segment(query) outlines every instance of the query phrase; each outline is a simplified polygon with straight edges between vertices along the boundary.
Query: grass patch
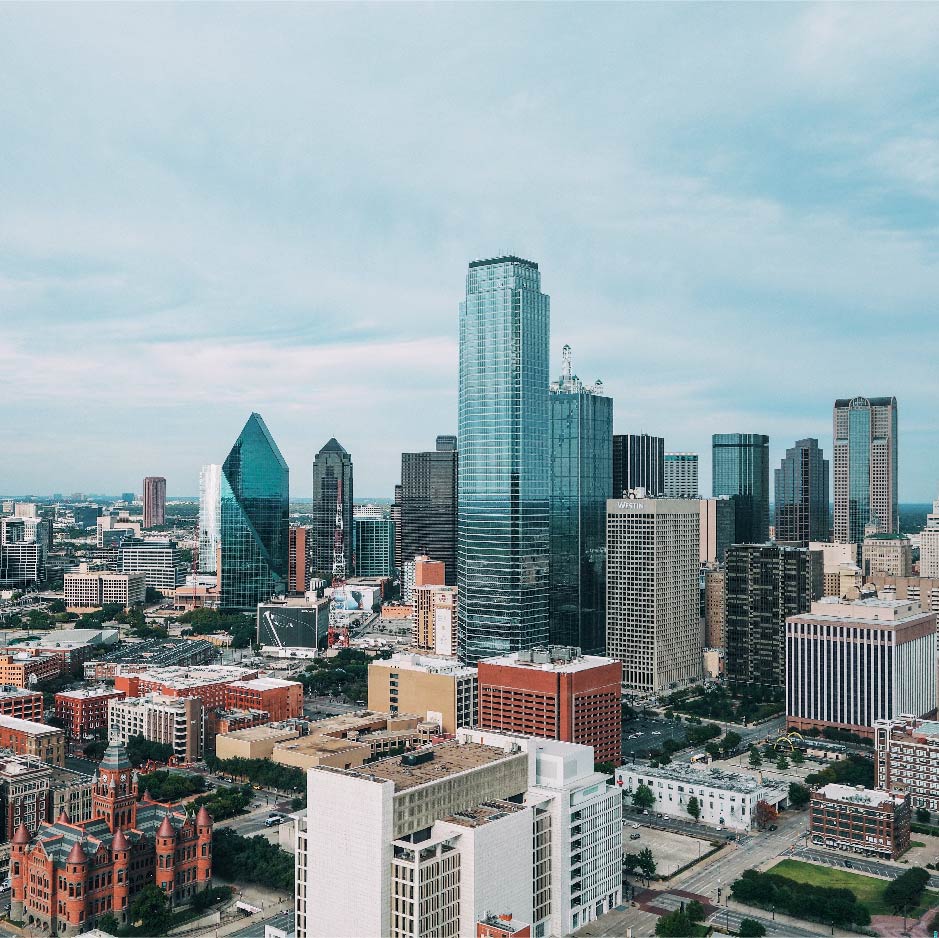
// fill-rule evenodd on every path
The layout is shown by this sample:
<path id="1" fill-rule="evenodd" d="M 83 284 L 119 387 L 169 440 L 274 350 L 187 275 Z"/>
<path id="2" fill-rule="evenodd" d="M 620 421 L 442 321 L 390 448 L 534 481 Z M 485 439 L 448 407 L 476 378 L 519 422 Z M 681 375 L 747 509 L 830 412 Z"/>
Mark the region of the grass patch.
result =
<path id="1" fill-rule="evenodd" d="M 800 882 L 824 887 L 848 889 L 856 896 L 857 900 L 866 906 L 872 915 L 894 915 L 892 908 L 883 901 L 883 893 L 890 881 L 848 871 L 794 860 L 783 860 L 766 872 Z M 911 913 L 911 918 L 920 915 L 928 909 L 939 905 L 939 893 L 926 890 L 919 907 Z"/>
<path id="2" fill-rule="evenodd" d="M 921 848 L 925 847 L 925 843 L 917 841 L 911 841 L 909 846 L 912 848 Z"/>

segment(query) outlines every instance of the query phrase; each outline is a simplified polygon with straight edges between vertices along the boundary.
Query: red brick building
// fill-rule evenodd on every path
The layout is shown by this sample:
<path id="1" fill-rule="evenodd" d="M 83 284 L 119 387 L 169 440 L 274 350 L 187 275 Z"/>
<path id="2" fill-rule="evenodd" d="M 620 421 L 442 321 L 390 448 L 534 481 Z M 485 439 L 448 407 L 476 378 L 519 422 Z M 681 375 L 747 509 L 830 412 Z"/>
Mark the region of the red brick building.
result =
<path id="1" fill-rule="evenodd" d="M 108 728 L 108 701 L 114 699 L 122 699 L 126 696 L 123 691 L 101 686 L 60 692 L 55 694 L 55 715 L 62 723 L 69 741 L 79 741 L 91 736 L 93 732 Z"/>
<path id="2" fill-rule="evenodd" d="M 32 678 L 39 682 L 56 677 L 68 669 L 64 659 L 58 656 L 35 650 L 0 655 L 0 684 L 26 688 L 30 686 Z"/>
<path id="3" fill-rule="evenodd" d="M 910 847 L 911 801 L 909 792 L 876 790 L 831 783 L 812 793 L 810 803 L 810 834 L 814 844 L 895 860 Z"/>
<path id="4" fill-rule="evenodd" d="M 593 746 L 595 761 L 620 765 L 622 740 L 621 693 L 622 664 L 614 659 L 579 654 L 578 649 L 561 646 L 551 646 L 478 661 L 479 728 L 536 736 Z"/>
<path id="5" fill-rule="evenodd" d="M 65 734 L 62 729 L 40 722 L 4 716 L 0 716 L 0 748 L 8 749 L 15 754 L 32 755 L 50 764 L 58 766 L 64 765 L 65 751 Z"/>
<path id="6" fill-rule="evenodd" d="M 259 671 L 242 668 L 221 666 L 188 667 L 177 667 L 157 668 L 140 672 L 114 675 L 114 688 L 123 691 L 127 697 L 138 697 L 153 692 L 169 697 L 198 697 L 206 709 L 228 706 L 226 702 L 226 693 L 228 685 L 236 681 L 250 680 L 258 676 Z"/>
<path id="7" fill-rule="evenodd" d="M 17 828 L 10 847 L 11 918 L 24 922 L 29 930 L 70 937 L 94 928 L 100 916 L 111 912 L 121 924 L 127 924 L 129 906 L 142 887 L 152 881 L 166 893 L 171 907 L 188 904 L 197 891 L 205 889 L 211 881 L 212 819 L 203 806 L 193 820 L 182 807 L 145 801 L 139 803 L 136 776 L 123 746 L 115 743 L 106 750 L 94 791 L 92 820 L 73 824 L 65 812 L 53 824 L 43 824 L 32 838 L 24 824 Z"/>
<path id="8" fill-rule="evenodd" d="M 279 721 L 303 716 L 303 685 L 298 682 L 269 678 L 258 678 L 252 680 L 236 681 L 229 684 L 226 691 L 225 706 L 230 709 L 249 710 L 262 710 L 268 712 L 270 721 Z"/>
<path id="9" fill-rule="evenodd" d="M 41 720 L 44 712 L 43 697 L 42 693 L 10 685 L 0 686 L 0 715 L 26 720 Z"/>

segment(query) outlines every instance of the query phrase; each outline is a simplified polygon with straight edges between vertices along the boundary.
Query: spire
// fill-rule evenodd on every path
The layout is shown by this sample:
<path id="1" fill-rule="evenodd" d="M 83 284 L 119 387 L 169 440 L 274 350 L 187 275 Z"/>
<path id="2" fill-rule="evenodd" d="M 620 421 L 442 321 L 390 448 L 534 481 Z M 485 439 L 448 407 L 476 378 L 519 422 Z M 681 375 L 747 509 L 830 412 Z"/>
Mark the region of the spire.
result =
<path id="1" fill-rule="evenodd" d="M 27 844 L 30 840 L 29 832 L 24 823 L 20 823 L 15 832 L 12 842 L 14 844 Z"/>
<path id="2" fill-rule="evenodd" d="M 121 828 L 119 828 L 115 831 L 112 843 L 112 852 L 121 851 L 125 851 L 130 848 L 128 842 Z"/>
<path id="3" fill-rule="evenodd" d="M 157 837 L 175 837 L 175 831 L 173 827 L 168 814 L 164 815 L 163 819 L 157 831 Z"/>
<path id="4" fill-rule="evenodd" d="M 73 846 L 67 858 L 67 863 L 76 864 L 83 864 L 87 862 L 87 857 L 82 847 L 81 842 L 77 840 Z"/>
<path id="5" fill-rule="evenodd" d="M 67 810 L 64 807 L 58 816 L 57 823 L 70 824 L 71 820 Z"/>
<path id="6" fill-rule="evenodd" d="M 212 824 L 212 818 L 205 806 L 204 803 L 200 808 L 197 815 L 196 820 L 198 826 L 206 826 Z"/>

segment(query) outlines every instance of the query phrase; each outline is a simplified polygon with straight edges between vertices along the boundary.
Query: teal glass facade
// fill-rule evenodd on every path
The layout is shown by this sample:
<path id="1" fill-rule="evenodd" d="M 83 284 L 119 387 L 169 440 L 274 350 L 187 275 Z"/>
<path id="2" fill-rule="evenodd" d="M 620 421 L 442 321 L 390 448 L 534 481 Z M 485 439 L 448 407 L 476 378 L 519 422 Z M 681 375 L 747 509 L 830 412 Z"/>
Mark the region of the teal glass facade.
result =
<path id="1" fill-rule="evenodd" d="M 354 551 L 356 575 L 366 577 L 393 577 L 395 566 L 395 521 L 386 518 L 358 517 L 354 520 Z"/>
<path id="2" fill-rule="evenodd" d="M 712 438 L 712 473 L 713 495 L 733 497 L 735 504 L 735 543 L 766 543 L 769 535 L 769 437 L 762 434 L 714 434 Z"/>
<path id="3" fill-rule="evenodd" d="M 549 397 L 551 481 L 550 514 L 550 640 L 555 644 L 580 647 L 584 652 L 604 654 L 606 646 L 606 503 L 613 493 L 612 466 L 612 399 L 585 388 L 574 378 L 553 384 Z"/>
<path id="4" fill-rule="evenodd" d="M 285 592 L 288 567 L 288 543 L 289 473 L 287 465 L 260 415 L 252 413 L 222 466 L 220 485 L 220 544 L 221 548 L 220 603 L 223 608 L 254 609 L 258 603 Z"/>
<path id="5" fill-rule="evenodd" d="M 549 496 L 548 406 L 550 299 L 541 290 L 538 265 L 515 256 L 471 262 L 466 281 L 466 297 L 460 308 L 459 428 L 460 454 L 457 549 L 458 621 L 458 654 L 468 661 L 545 644 L 548 639 Z"/>

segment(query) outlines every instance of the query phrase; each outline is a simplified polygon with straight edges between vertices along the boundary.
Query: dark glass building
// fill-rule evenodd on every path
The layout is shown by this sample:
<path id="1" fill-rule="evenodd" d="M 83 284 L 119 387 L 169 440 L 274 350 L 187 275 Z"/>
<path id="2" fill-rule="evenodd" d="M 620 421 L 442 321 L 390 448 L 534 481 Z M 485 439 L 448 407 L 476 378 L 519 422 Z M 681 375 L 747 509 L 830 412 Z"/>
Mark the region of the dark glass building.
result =
<path id="1" fill-rule="evenodd" d="M 456 582 L 456 551 L 458 460 L 456 436 L 437 436 L 435 451 L 402 454 L 401 471 L 401 526 L 400 549 L 402 561 L 413 560 L 415 555 L 425 554 L 432 559 L 444 562 L 446 583 L 453 586 Z"/>
<path id="2" fill-rule="evenodd" d="M 565 346 L 565 371 L 560 380 L 552 383 L 549 397 L 551 481 L 550 516 L 550 639 L 553 644 L 579 647 L 586 653 L 606 653 L 606 502 L 612 492 L 612 398 L 603 395 L 601 382 L 589 389 L 569 371 L 569 347 Z"/>
<path id="3" fill-rule="evenodd" d="M 816 439 L 803 439 L 787 450 L 779 468 L 775 470 L 775 542 L 804 547 L 812 541 L 829 541 L 829 463 L 824 457 Z"/>
<path id="4" fill-rule="evenodd" d="M 465 299 L 460 308 L 459 443 L 460 449 L 457 552 L 458 618 L 458 654 L 468 661 L 543 645 L 548 641 L 549 491 L 548 407 L 550 298 L 542 292 L 538 264 L 512 255 L 469 263 Z"/>
<path id="5" fill-rule="evenodd" d="M 771 544 L 735 544 L 728 549 L 726 557 L 726 579 L 725 672 L 727 682 L 732 685 L 758 685 L 768 688 L 782 688 L 785 684 L 785 651 L 786 617 L 810 611 L 812 600 L 820 597 L 822 590 L 822 552 Z"/>
<path id="6" fill-rule="evenodd" d="M 353 468 L 351 455 L 341 446 L 335 438 L 331 438 L 316 455 L 312 469 L 312 554 L 313 576 L 330 581 L 332 577 L 337 507 L 337 491 L 340 478 L 342 483 L 342 506 L 344 550 L 346 573 L 350 577 L 353 572 Z"/>
<path id="7" fill-rule="evenodd" d="M 223 464 L 220 479 L 219 513 L 220 517 L 219 534 L 221 560 L 220 579 L 220 605 L 224 608 L 255 609 L 258 603 L 285 593 L 288 570 L 288 542 L 289 474 L 287 465 L 260 415 L 252 413 Z"/>
<path id="8" fill-rule="evenodd" d="M 735 543 L 765 543 L 769 536 L 769 437 L 761 434 L 713 434 L 712 442 L 713 496 L 733 496 L 735 503 Z"/>
<path id="9" fill-rule="evenodd" d="M 648 496 L 659 497 L 664 496 L 664 439 L 646 434 L 613 435 L 612 447 L 613 497 L 618 498 L 622 497 L 624 492 L 639 488 L 645 488 Z"/>

